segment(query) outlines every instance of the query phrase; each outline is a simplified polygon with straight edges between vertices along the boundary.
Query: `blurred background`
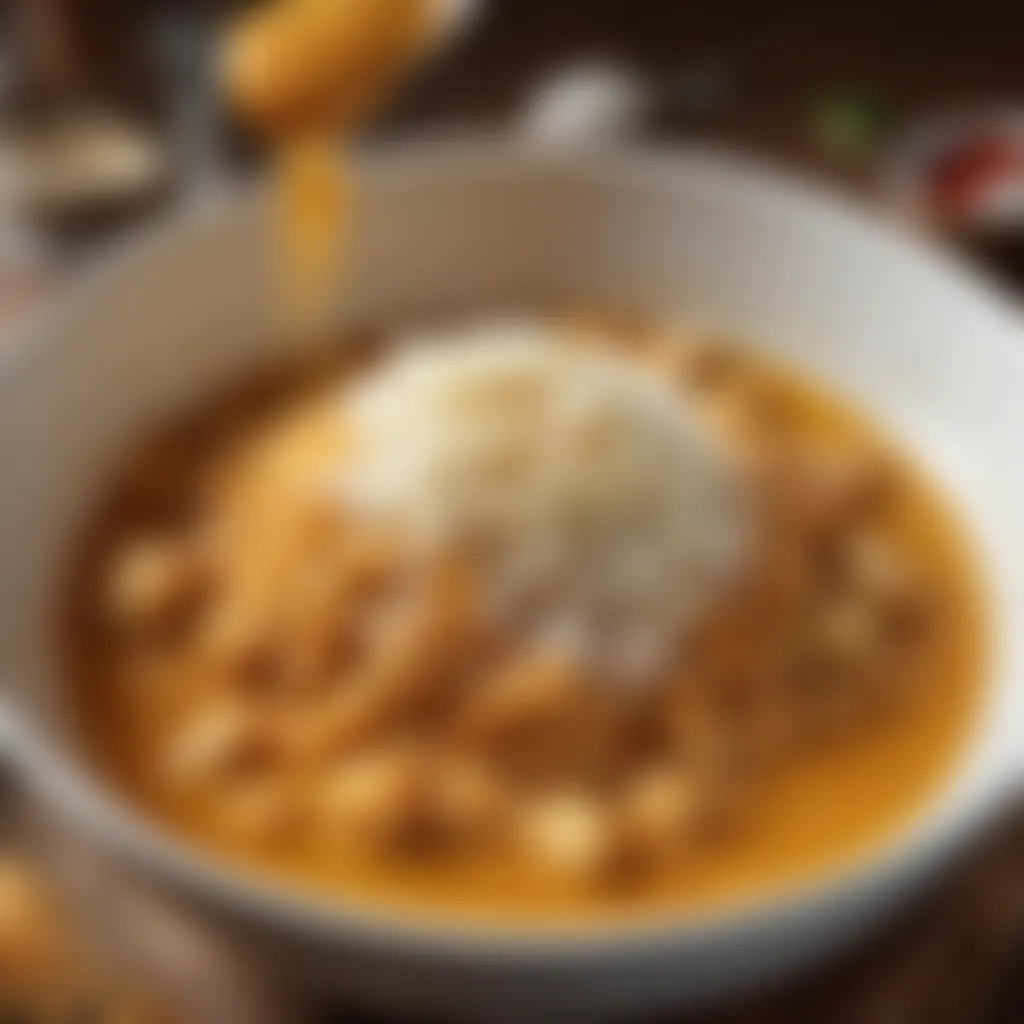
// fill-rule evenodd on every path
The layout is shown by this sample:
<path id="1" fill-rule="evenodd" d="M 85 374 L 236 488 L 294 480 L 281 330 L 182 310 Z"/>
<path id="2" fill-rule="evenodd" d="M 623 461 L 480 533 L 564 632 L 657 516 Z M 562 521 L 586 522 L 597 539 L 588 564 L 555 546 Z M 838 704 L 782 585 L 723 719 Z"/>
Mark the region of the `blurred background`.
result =
<path id="1" fill-rule="evenodd" d="M 1024 11 L 1011 0 L 925 6 L 905 0 L 846 3 L 641 0 L 489 0 L 472 30 L 429 69 L 375 127 L 375 133 L 446 130 L 528 130 L 561 134 L 567 119 L 582 134 L 631 134 L 671 141 L 707 139 L 829 172 L 893 200 L 924 189 L 934 213 L 958 227 L 984 220 L 990 230 L 1020 214 L 1020 99 L 1024 93 L 1020 43 Z M 5 0 L 0 31 L 0 106 L 5 124 L 0 152 L 0 197 L 8 218 L 27 218 L 61 254 L 244 168 L 253 154 L 222 111 L 210 70 L 218 23 L 241 3 L 213 0 Z"/>
<path id="2" fill-rule="evenodd" d="M 547 141 L 725 145 L 823 177 L 955 249 L 1015 295 L 1024 289 L 1024 6 L 1017 0 L 922 4 L 903 0 L 778 0 L 488 0 L 473 30 L 437 60 L 374 128 L 371 136 L 434 132 L 516 132 Z M 199 201 L 259 168 L 259 153 L 223 110 L 211 69 L 219 22 L 238 4 L 215 0 L 5 0 L 0 21 L 0 339 L 87 261 L 126 233 L 179 204 Z M 965 863 L 960 874 L 867 950 L 792 989 L 715 1016 L 714 1021 L 845 1022 L 852 1024 L 1014 1024 L 1024 1020 L 1024 815 L 1018 815 Z M 7 857 L 0 875 L 0 1021 L 22 1021 L 3 1007 L 4 971 L 15 970 L 9 933 L 26 904 L 35 852 L 8 781 L 0 798 Z M 217 1024 L 254 1020 L 359 1019 L 348 1013 L 306 1011 L 296 996 L 278 1005 L 232 964 L 205 969 L 232 978 L 236 986 L 216 1012 Z M 117 969 L 103 974 L 103 994 L 83 1021 L 164 1020 L 136 990 L 148 982 Z"/>

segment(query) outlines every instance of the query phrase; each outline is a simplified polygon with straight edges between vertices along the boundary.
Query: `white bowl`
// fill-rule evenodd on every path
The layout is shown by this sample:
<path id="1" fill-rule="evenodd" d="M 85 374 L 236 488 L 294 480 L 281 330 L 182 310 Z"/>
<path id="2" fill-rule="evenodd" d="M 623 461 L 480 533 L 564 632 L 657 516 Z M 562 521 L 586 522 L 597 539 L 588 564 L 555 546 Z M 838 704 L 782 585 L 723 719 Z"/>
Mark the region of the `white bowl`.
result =
<path id="1" fill-rule="evenodd" d="M 339 316 L 352 321 L 464 306 L 493 308 L 554 299 L 629 306 L 727 327 L 817 374 L 870 410 L 928 462 L 963 506 L 990 578 L 995 648 L 986 709 L 965 756 L 936 800 L 868 857 L 800 887 L 694 917 L 670 908 L 660 918 L 629 925 L 515 929 L 412 918 L 354 902 L 330 905 L 237 877 L 134 814 L 84 767 L 62 697 L 49 615 L 69 548 L 118 457 L 143 425 L 236 377 L 283 344 L 272 328 L 266 208 L 256 196 L 174 220 L 104 267 L 41 331 L 0 362 L 0 652 L 15 718 L 9 738 L 31 781 L 69 818 L 148 878 L 190 897 L 214 919 L 237 925 L 284 970 L 299 969 L 370 1000 L 486 1016 L 570 1017 L 714 999 L 781 976 L 851 941 L 923 885 L 1019 785 L 1024 706 L 1024 531 L 1024 351 L 1017 317 L 978 284 L 914 241 L 815 191 L 714 156 L 553 154 L 480 143 L 413 148 L 380 154 L 363 167 L 359 230 Z"/>

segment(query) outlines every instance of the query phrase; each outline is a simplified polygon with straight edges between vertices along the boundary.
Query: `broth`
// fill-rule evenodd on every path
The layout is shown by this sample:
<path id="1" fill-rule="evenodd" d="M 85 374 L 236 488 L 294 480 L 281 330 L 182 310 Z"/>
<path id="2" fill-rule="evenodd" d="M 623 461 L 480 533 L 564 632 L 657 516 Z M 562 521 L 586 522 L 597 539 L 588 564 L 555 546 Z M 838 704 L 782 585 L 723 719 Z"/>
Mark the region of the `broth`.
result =
<path id="1" fill-rule="evenodd" d="M 324 365 L 262 379 L 218 400 L 212 407 L 143 446 L 103 505 L 75 572 L 65 618 L 70 674 L 88 734 L 102 769 L 136 804 L 186 838 L 239 868 L 327 896 L 455 915 L 486 916 L 511 921 L 701 908 L 794 883 L 863 856 L 916 813 L 941 784 L 965 744 L 982 694 L 985 645 L 983 605 L 975 565 L 956 518 L 923 472 L 899 454 L 857 413 L 813 382 L 716 344 L 667 337 L 662 330 L 602 324 L 583 332 L 623 356 L 687 378 L 680 387 L 709 392 L 716 408 L 743 382 L 744 393 L 771 397 L 755 436 L 782 429 L 788 446 L 808 443 L 885 465 L 893 493 L 873 516 L 872 527 L 912 570 L 924 593 L 924 627 L 914 626 L 907 654 L 878 668 L 850 669 L 832 695 L 866 694 L 829 718 L 810 696 L 793 697 L 794 737 L 765 754 L 753 739 L 738 744 L 718 812 L 685 840 L 671 842 L 656 864 L 581 882 L 535 864 L 507 837 L 455 857 L 424 843 L 399 852 L 353 841 L 345 829 L 323 836 L 320 806 L 308 798 L 322 787 L 326 761 L 296 754 L 287 771 L 290 799 L 275 808 L 271 828 L 261 822 L 273 784 L 247 803 L 211 800 L 209 785 L 169 787 L 163 761 L 191 716 L 226 685 L 198 655 L 204 627 L 176 622 L 155 641 L 109 623 L 109 579 L 133 537 L 159 530 L 193 529 L 197 489 L 217 498 L 248 475 L 244 519 L 288 496 L 267 467 L 285 462 L 298 479 L 337 456 L 337 438 L 324 426 L 336 413 L 337 389 L 360 379 L 368 366 L 388 357 L 388 344 L 351 341 Z M 274 728 L 326 720 L 333 706 L 329 689 L 246 697 L 268 701 L 266 715 Z M 752 619 L 761 614 L 741 602 L 735 614 L 726 614 L 719 643 L 732 653 L 752 652 L 755 663 L 770 657 Z M 544 786 L 532 777 L 515 799 L 527 805 Z M 327 558 L 322 549 L 300 554 L 285 545 L 294 564 Z M 674 352 L 701 353 L 680 372 Z M 430 733 L 444 755 L 448 733 Z M 562 729 L 559 742 L 571 748 L 574 735 Z M 808 615 L 825 600 L 814 597 L 804 606 Z M 816 676 L 807 693 L 825 692 Z"/>

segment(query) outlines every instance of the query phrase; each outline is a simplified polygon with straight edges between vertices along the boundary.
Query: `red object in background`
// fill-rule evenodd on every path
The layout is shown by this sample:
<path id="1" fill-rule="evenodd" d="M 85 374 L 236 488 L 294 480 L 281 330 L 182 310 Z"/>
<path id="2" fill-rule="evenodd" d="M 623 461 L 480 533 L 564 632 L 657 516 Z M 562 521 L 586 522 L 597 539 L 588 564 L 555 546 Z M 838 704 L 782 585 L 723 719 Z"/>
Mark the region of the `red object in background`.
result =
<path id="1" fill-rule="evenodd" d="M 970 216 L 985 200 L 990 191 L 1011 179 L 1020 178 L 1024 182 L 1024 139 L 994 135 L 980 135 L 940 154 L 930 170 L 928 183 L 935 209 L 943 216 L 959 218 Z"/>

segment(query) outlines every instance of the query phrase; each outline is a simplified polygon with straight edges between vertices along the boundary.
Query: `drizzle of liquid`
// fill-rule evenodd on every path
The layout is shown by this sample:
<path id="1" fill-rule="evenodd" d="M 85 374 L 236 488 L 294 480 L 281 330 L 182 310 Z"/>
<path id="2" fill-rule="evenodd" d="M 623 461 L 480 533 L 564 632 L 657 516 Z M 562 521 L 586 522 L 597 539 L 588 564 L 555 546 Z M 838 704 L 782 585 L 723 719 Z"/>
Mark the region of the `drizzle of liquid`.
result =
<path id="1" fill-rule="evenodd" d="M 277 237 L 282 312 L 286 330 L 296 339 L 315 338 L 324 332 L 334 285 L 344 270 L 343 263 L 352 226 L 353 188 L 347 160 L 338 160 L 329 139 L 315 135 L 296 139 L 281 147 L 276 155 Z"/>
<path id="2" fill-rule="evenodd" d="M 233 106 L 250 127 L 268 142 L 275 154 L 281 290 L 286 328 L 299 337 L 316 336 L 326 324 L 333 290 L 350 233 L 353 198 L 347 159 L 337 159 L 337 139 L 346 144 L 361 125 L 377 111 L 423 52 L 432 37 L 438 0 L 273 0 L 233 24 L 227 34 L 223 54 L 224 87 Z"/>

